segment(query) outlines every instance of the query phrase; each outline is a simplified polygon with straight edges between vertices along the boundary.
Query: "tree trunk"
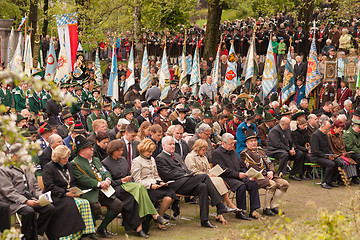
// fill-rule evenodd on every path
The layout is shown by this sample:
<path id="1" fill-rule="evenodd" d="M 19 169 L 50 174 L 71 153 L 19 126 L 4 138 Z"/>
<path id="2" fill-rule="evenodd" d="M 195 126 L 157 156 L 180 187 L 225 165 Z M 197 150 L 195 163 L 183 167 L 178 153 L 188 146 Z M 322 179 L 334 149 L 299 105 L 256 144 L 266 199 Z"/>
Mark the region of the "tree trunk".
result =
<path id="1" fill-rule="evenodd" d="M 218 41 L 219 39 L 219 29 L 221 17 L 222 13 L 223 5 L 220 0 L 209 0 L 208 3 L 208 11 L 207 20 L 206 35 L 205 40 L 204 55 L 204 59 L 208 59 L 209 55 L 215 56 L 216 54 Z"/>
<path id="2" fill-rule="evenodd" d="M 34 49 L 34 35 L 36 34 L 37 30 L 37 26 L 38 8 L 38 0 L 30 0 L 29 17 L 29 23 L 31 39 L 31 48 Z"/>
<path id="3" fill-rule="evenodd" d="M 44 0 L 44 4 L 43 8 L 44 14 L 44 20 L 42 32 L 43 33 L 43 37 L 46 37 L 48 28 L 48 22 L 49 24 L 48 17 L 48 12 L 49 0 Z"/>
<path id="4" fill-rule="evenodd" d="M 134 29 L 134 33 L 135 53 L 134 51 L 135 57 L 135 62 L 137 61 L 141 67 L 142 62 L 143 52 L 143 41 L 141 29 L 142 28 L 141 19 L 141 0 L 134 0 L 133 15 Z"/>

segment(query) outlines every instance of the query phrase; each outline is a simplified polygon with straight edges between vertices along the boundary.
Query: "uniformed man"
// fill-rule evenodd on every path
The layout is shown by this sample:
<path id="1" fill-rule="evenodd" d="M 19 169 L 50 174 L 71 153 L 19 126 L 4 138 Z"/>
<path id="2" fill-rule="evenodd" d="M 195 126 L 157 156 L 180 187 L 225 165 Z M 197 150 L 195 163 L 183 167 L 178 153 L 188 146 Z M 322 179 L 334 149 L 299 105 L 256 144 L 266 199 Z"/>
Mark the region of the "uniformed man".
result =
<path id="1" fill-rule="evenodd" d="M 159 124 L 162 128 L 164 133 L 166 132 L 168 128 L 171 124 L 170 120 L 168 118 L 168 113 L 169 107 L 165 106 L 166 105 L 161 105 L 158 111 L 159 114 L 157 116 L 154 120 L 154 124 Z"/>
<path id="2" fill-rule="evenodd" d="M 40 111 L 41 110 L 43 109 L 42 105 L 41 96 L 41 92 L 36 92 L 35 89 L 31 89 L 33 88 L 29 89 L 28 88 L 27 95 L 29 107 L 29 110 L 32 115 L 32 117 L 36 116 Z"/>
<path id="3" fill-rule="evenodd" d="M 12 105 L 12 94 L 9 88 L 7 88 L 7 84 L 3 83 L 2 82 L 0 93 L 0 103 L 5 106 L 8 112 Z"/>
<path id="4" fill-rule="evenodd" d="M 231 134 L 235 137 L 236 137 L 236 135 L 237 129 L 241 122 L 243 117 L 241 111 L 236 111 L 233 116 L 233 119 L 228 122 L 227 127 L 227 132 Z"/>
<path id="5" fill-rule="evenodd" d="M 118 121 L 121 117 L 122 112 L 123 112 L 121 103 L 117 101 L 113 107 L 113 112 L 112 112 L 108 115 L 107 120 L 108 128 L 111 129 L 112 129 L 117 125 Z"/>
<path id="6" fill-rule="evenodd" d="M 124 111 L 124 115 L 123 113 L 125 119 L 129 121 L 130 123 L 136 125 L 134 126 L 139 127 L 139 124 L 137 120 L 134 116 L 133 109 L 131 108 L 126 107 Z"/>
<path id="7" fill-rule="evenodd" d="M 87 124 L 89 132 L 92 132 L 93 130 L 92 126 L 92 122 L 97 119 L 101 119 L 106 120 L 105 116 L 102 114 L 101 113 L 102 108 L 100 104 L 96 103 L 94 103 L 90 109 L 94 111 L 87 117 Z"/>
<path id="8" fill-rule="evenodd" d="M 131 90 L 129 89 L 126 93 L 124 97 L 124 102 L 126 103 L 128 102 L 133 103 L 135 99 L 141 99 L 141 96 L 139 92 L 141 91 L 141 89 L 138 84 L 135 84 L 131 86 Z"/>
<path id="9" fill-rule="evenodd" d="M 26 82 L 23 82 L 13 90 L 14 103 L 16 111 L 20 112 L 21 110 L 25 109 L 27 105 L 26 98 L 26 93 L 28 86 Z"/>
<path id="10" fill-rule="evenodd" d="M 70 108 L 70 112 L 73 114 L 77 114 L 81 109 L 81 106 L 85 103 L 82 100 L 81 95 L 82 91 L 82 87 L 80 85 L 76 85 L 74 92 L 75 91 L 74 97 L 76 100 L 72 105 Z"/>
<path id="11" fill-rule="evenodd" d="M 95 100 L 90 90 L 89 89 L 89 79 L 84 80 L 81 84 L 82 86 L 82 90 L 81 97 L 83 101 L 91 103 L 96 101 Z"/>

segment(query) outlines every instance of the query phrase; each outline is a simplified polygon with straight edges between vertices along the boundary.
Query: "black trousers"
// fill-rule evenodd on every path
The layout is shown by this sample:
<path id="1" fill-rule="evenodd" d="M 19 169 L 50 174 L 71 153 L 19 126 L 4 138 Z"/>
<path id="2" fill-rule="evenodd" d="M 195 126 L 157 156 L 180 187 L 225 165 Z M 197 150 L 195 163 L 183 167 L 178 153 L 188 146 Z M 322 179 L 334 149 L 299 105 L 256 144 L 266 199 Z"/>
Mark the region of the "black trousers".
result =
<path id="1" fill-rule="evenodd" d="M 279 160 L 279 166 L 278 171 L 279 175 L 281 173 L 285 174 L 287 169 L 287 164 L 289 160 L 293 160 L 294 162 L 293 167 L 290 173 L 290 175 L 301 174 L 303 173 L 304 162 L 305 156 L 302 151 L 296 151 L 296 154 L 293 156 L 291 156 L 288 152 L 284 151 L 283 152 L 279 152 L 271 155 L 271 157 L 275 158 L 275 159 Z"/>
<path id="2" fill-rule="evenodd" d="M 354 154 L 350 154 L 350 156 L 353 160 L 357 162 L 357 163 L 356 167 L 358 176 L 360 176 L 359 174 L 360 172 L 360 167 L 359 169 L 360 163 L 360 153 L 352 153 Z"/>
<path id="3" fill-rule="evenodd" d="M 212 198 L 211 199 L 211 206 L 215 206 L 221 203 L 222 199 L 221 195 L 218 192 L 209 177 L 205 174 L 200 174 L 189 178 L 176 192 L 177 194 L 197 196 L 199 197 L 200 213 L 200 217 L 201 221 L 207 221 L 209 213 L 209 206 L 208 197 Z"/>
<path id="4" fill-rule="evenodd" d="M 24 235 L 25 239 L 37 239 L 39 235 L 43 235 L 46 231 L 48 238 L 49 236 L 51 240 L 51 232 L 48 232 L 48 227 L 52 217 L 55 207 L 51 204 L 48 205 L 43 207 L 38 206 L 34 207 L 26 206 L 18 210 L 17 213 L 21 215 L 21 220 L 22 224 L 21 231 Z M 39 213 L 39 216 L 36 220 L 36 213 Z"/>
<path id="5" fill-rule="evenodd" d="M 340 166 L 341 168 L 343 164 L 337 157 L 335 160 L 330 160 L 327 158 L 312 157 L 311 160 L 311 161 L 320 165 L 321 167 L 325 169 L 324 177 L 323 181 L 327 183 L 330 183 L 336 180 L 337 180 L 339 173 L 337 168 Z"/>
<path id="6" fill-rule="evenodd" d="M 100 217 L 101 213 L 101 206 L 105 206 L 107 209 L 107 211 L 111 211 L 113 213 L 117 215 L 118 214 L 122 211 L 123 204 L 122 203 L 118 198 L 113 199 L 111 198 L 107 198 L 100 190 L 99 195 L 98 202 L 91 204 L 90 205 L 93 216 L 93 220 L 95 221 Z"/>
<path id="7" fill-rule="evenodd" d="M 253 181 L 249 180 L 244 180 L 242 185 L 236 190 L 236 203 L 238 208 L 244 210 L 246 210 L 246 191 L 248 191 L 250 196 L 250 210 L 252 211 L 257 209 L 260 208 L 260 203 L 258 187 L 257 183 Z"/>
<path id="8" fill-rule="evenodd" d="M 0 202 L 0 232 L 3 232 L 3 230 L 8 229 L 10 229 L 11 222 L 10 217 L 10 209 L 9 205 L 4 203 Z"/>

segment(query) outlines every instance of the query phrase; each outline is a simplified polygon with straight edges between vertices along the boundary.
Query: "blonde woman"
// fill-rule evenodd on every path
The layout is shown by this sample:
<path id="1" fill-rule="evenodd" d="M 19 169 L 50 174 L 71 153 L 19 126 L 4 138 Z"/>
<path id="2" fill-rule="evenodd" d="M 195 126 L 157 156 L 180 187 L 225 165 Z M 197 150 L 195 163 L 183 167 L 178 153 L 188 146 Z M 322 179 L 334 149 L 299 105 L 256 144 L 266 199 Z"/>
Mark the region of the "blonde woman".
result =
<path id="1" fill-rule="evenodd" d="M 93 238 L 95 235 L 94 223 L 92 218 L 90 205 L 88 200 L 80 198 L 74 191 L 69 191 L 70 188 L 74 187 L 75 179 L 73 175 L 73 171 L 72 164 L 68 163 L 68 159 L 70 155 L 70 149 L 63 145 L 59 145 L 52 151 L 52 161 L 46 164 L 42 173 L 44 185 L 44 192 L 51 191 L 51 196 L 55 209 L 53 214 L 51 226 L 50 228 L 54 238 L 76 239 L 80 239 L 80 237 L 88 237 Z"/>
<path id="2" fill-rule="evenodd" d="M 207 174 L 220 194 L 223 198 L 228 207 L 238 209 L 231 201 L 228 196 L 228 189 L 225 183 L 222 178 L 211 174 L 209 174 L 210 166 L 208 160 L 205 155 L 207 150 L 208 144 L 205 140 L 199 139 L 195 141 L 193 146 L 193 150 L 189 153 L 185 159 L 185 163 L 189 170 L 195 172 L 195 174 Z M 218 215 L 216 220 L 226 224 L 227 222 L 222 215 Z"/>
<path id="3" fill-rule="evenodd" d="M 149 137 L 150 135 L 150 130 L 151 126 L 152 126 L 150 122 L 146 121 L 144 121 L 140 126 L 140 128 L 139 128 L 136 140 L 140 142 L 144 140 L 144 139 Z"/>

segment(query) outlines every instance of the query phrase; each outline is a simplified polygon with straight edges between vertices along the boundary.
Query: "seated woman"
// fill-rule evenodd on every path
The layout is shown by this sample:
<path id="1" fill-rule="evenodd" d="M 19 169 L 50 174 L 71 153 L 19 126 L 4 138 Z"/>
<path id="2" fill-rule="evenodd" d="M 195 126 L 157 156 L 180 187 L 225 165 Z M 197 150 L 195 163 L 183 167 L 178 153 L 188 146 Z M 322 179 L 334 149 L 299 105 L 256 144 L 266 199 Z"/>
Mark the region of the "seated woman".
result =
<path id="1" fill-rule="evenodd" d="M 152 153 L 155 151 L 156 147 L 155 143 L 149 138 L 142 141 L 137 147 L 140 153 L 140 155 L 133 160 L 132 165 L 132 175 L 135 182 L 138 182 L 145 186 L 146 189 L 148 189 L 148 194 L 153 204 L 161 200 L 160 208 L 158 212 L 163 217 L 166 211 L 174 201 L 176 195 L 174 191 L 166 185 L 164 183 L 159 176 L 156 165 L 155 160 L 152 156 Z"/>
<path id="2" fill-rule="evenodd" d="M 112 177 L 111 185 L 115 190 L 115 196 L 120 199 L 123 203 L 122 218 L 123 216 L 123 225 L 127 231 L 136 230 L 137 236 L 141 237 L 148 238 L 147 232 L 149 231 L 149 221 L 151 220 L 148 215 L 152 216 L 155 222 L 161 225 L 167 224 L 164 218 L 158 214 L 150 199 L 148 194 L 143 184 L 131 182 L 132 178 L 129 165 L 125 158 L 121 156 L 123 155 L 124 144 L 119 138 L 109 143 L 107 150 L 108 157 L 103 160 L 102 163 L 110 173 Z"/>
<path id="3" fill-rule="evenodd" d="M 345 145 L 342 138 L 342 134 L 344 126 L 343 122 L 339 120 L 336 120 L 333 125 L 333 126 L 328 134 L 327 134 L 331 151 L 335 154 L 339 155 L 343 164 L 346 175 L 345 177 L 348 179 L 352 179 L 352 182 L 358 184 L 356 165 L 356 162 L 351 158 L 350 158 L 349 154 L 345 154 L 346 152 Z"/>
<path id="4" fill-rule="evenodd" d="M 96 157 L 100 159 L 100 161 L 101 161 L 107 157 L 106 149 L 110 139 L 109 135 L 105 132 L 98 132 L 95 137 L 96 138 L 96 142 L 93 148 L 94 148 L 94 157 Z"/>
<path id="5" fill-rule="evenodd" d="M 140 126 L 139 131 L 138 131 L 136 140 L 138 140 L 140 142 L 146 138 L 148 138 L 150 135 L 150 129 L 152 125 L 150 122 L 146 121 L 144 121 Z"/>
<path id="6" fill-rule="evenodd" d="M 64 239 L 79 239 L 82 237 L 95 238 L 95 230 L 90 207 L 88 200 L 79 198 L 75 191 L 69 191 L 70 188 L 75 186 L 75 179 L 73 175 L 73 170 L 72 166 L 68 161 L 70 154 L 70 149 L 64 145 L 60 145 L 55 148 L 52 153 L 52 161 L 46 164 L 43 170 L 44 193 L 45 192 L 51 191 L 51 196 L 55 210 L 50 224 L 52 233 L 54 238 L 58 238 L 67 237 Z"/>
<path id="7" fill-rule="evenodd" d="M 231 208 L 238 209 L 232 202 L 229 198 L 228 193 L 228 189 L 225 183 L 222 178 L 211 174 L 209 174 L 210 166 L 208 160 L 205 155 L 207 150 L 208 144 L 205 140 L 199 139 L 195 141 L 193 146 L 193 150 L 189 153 L 185 159 L 185 163 L 189 170 L 198 174 L 208 174 L 211 180 L 227 205 Z M 221 221 L 224 225 L 228 223 L 222 215 L 218 215 L 215 221 Z"/>

